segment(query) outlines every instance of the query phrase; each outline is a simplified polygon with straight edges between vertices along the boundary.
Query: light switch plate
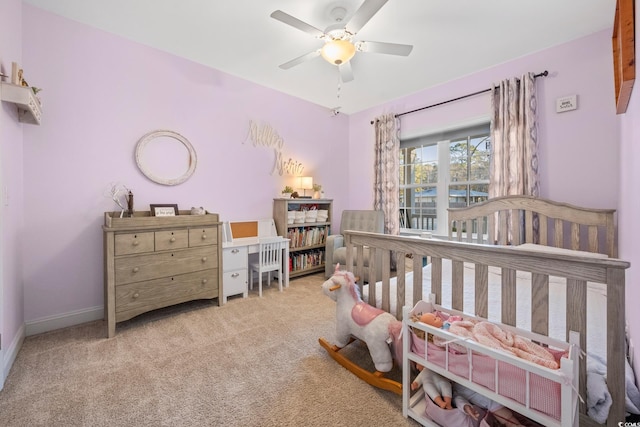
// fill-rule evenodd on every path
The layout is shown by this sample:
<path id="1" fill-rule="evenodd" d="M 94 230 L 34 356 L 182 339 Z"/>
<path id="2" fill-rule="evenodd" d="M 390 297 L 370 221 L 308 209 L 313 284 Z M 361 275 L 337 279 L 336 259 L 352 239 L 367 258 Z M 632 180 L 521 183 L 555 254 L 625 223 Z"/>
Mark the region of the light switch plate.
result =
<path id="1" fill-rule="evenodd" d="M 558 98 L 556 101 L 556 112 L 559 113 L 578 109 L 577 108 L 577 95 L 572 95 L 564 97 Z"/>

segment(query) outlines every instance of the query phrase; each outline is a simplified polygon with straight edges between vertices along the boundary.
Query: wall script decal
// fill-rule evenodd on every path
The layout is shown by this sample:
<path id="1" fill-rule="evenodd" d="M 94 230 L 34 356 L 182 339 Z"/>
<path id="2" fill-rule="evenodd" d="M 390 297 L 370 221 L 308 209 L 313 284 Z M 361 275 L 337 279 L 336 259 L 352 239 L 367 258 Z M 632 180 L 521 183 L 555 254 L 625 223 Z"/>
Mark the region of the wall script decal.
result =
<path id="1" fill-rule="evenodd" d="M 252 143 L 254 147 L 261 147 L 273 148 L 275 156 L 274 163 L 271 173 L 272 175 L 277 172 L 281 175 L 285 174 L 297 176 L 301 175 L 304 169 L 302 163 L 290 158 L 284 162 L 283 155 L 284 139 L 270 125 L 266 124 L 260 125 L 252 120 L 250 120 L 249 127 L 248 138 Z"/>

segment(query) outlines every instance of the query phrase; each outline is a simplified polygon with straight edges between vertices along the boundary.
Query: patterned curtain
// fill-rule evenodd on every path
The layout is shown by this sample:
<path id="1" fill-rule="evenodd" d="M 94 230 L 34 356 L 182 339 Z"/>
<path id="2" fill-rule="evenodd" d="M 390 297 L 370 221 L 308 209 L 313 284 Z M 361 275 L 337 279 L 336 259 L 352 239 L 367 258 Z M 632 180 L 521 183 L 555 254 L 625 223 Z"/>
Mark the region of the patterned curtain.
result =
<path id="1" fill-rule="evenodd" d="M 539 196 L 538 162 L 537 149 L 538 144 L 537 137 L 535 80 L 534 73 L 524 74 L 520 79 L 514 78 L 504 80 L 493 87 L 491 103 L 493 113 L 491 123 L 491 140 L 492 148 L 490 162 L 489 198 L 510 195 L 524 195 Z M 508 235 L 507 241 L 512 241 Z M 538 224 L 533 224 L 536 229 Z"/>
<path id="2" fill-rule="evenodd" d="M 374 210 L 383 210 L 385 217 L 385 234 L 399 235 L 399 174 L 400 120 L 393 114 L 386 114 L 375 118 L 375 127 L 374 202 Z"/>

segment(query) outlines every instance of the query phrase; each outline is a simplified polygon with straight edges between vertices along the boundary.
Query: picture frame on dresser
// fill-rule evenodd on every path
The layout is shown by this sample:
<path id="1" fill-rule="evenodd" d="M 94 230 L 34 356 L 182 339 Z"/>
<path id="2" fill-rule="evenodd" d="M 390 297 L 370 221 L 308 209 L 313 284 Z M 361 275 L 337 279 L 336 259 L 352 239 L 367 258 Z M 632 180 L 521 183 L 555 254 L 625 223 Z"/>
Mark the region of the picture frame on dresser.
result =
<path id="1" fill-rule="evenodd" d="M 175 216 L 179 215 L 179 210 L 177 204 L 150 204 L 150 208 L 151 216 L 163 217 L 168 216 Z"/>

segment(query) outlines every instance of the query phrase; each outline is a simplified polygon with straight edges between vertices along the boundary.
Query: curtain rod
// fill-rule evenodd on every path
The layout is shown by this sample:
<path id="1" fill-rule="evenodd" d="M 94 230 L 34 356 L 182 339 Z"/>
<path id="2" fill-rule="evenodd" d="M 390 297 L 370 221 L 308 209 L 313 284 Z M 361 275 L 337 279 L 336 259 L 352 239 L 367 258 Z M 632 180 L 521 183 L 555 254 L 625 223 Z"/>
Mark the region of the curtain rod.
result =
<path id="1" fill-rule="evenodd" d="M 445 104 L 459 100 L 477 95 L 491 91 L 494 89 L 491 88 L 465 95 L 452 99 L 434 104 L 409 111 L 405 112 L 395 115 L 396 118 L 400 117 L 404 115 L 409 114 Z M 544 77 L 548 76 L 549 73 L 547 70 L 533 76 L 535 77 L 533 78 Z M 373 124 L 376 122 L 372 121 L 369 123 Z"/>

